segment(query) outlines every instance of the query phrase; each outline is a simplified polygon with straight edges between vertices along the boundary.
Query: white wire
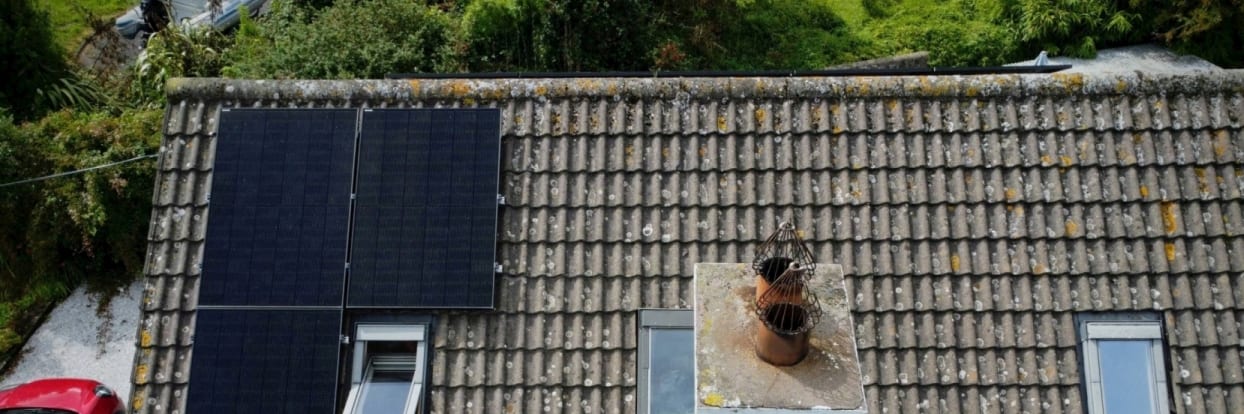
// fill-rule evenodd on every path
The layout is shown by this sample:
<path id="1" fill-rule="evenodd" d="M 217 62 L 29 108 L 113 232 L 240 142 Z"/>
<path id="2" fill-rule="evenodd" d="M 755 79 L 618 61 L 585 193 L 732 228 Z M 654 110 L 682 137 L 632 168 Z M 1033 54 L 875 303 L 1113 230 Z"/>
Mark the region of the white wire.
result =
<path id="1" fill-rule="evenodd" d="M 100 165 L 77 170 L 53 174 L 41 177 L 27 179 L 3 184 L 0 184 L 0 188 L 46 180 L 61 177 L 78 174 L 100 169 L 111 167 L 154 157 L 158 156 L 158 154 L 147 154 L 128 159 L 107 164 Z"/>

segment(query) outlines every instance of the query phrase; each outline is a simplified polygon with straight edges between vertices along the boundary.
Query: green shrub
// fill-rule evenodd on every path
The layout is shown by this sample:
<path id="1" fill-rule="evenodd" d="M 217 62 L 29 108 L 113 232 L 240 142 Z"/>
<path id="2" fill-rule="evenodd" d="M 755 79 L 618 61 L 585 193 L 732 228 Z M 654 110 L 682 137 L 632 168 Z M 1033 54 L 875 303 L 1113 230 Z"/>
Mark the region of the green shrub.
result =
<path id="1" fill-rule="evenodd" d="M 1048 0 L 1013 0 L 1007 10 L 1026 51 L 1034 55 L 1036 51 L 1045 50 L 1052 54 L 1088 58 L 1095 56 L 1097 48 L 1137 42 L 1151 37 L 1139 29 L 1143 23 L 1141 14 L 1136 12 L 1126 1 Z"/>
<path id="2" fill-rule="evenodd" d="M 45 96 L 51 94 L 50 90 L 58 80 L 71 74 L 64 59 L 64 53 L 54 41 L 48 14 L 37 8 L 32 0 L 0 0 L 0 11 L 4 17 L 0 19 L 0 61 L 6 66 L 4 75 L 0 77 L 0 108 L 7 108 L 18 121 L 33 119 L 49 109 L 51 104 Z"/>
<path id="3" fill-rule="evenodd" d="M 445 11 L 416 1 L 402 0 L 338 0 L 332 5 L 319 11 L 278 0 L 270 13 L 260 24 L 244 27 L 238 31 L 237 45 L 225 55 L 229 65 L 222 71 L 226 76 L 248 78 L 293 78 L 316 79 L 379 78 L 390 73 L 451 71 L 460 67 L 451 47 L 456 24 Z"/>
<path id="4" fill-rule="evenodd" d="M 141 272 L 146 245 L 145 238 L 154 179 L 152 161 L 144 160 L 69 176 L 0 188 L 0 211 L 9 212 L 0 216 L 0 287 L 0 299 L 14 299 L 34 292 L 46 297 L 65 292 L 83 282 L 102 287 L 123 285 Z M 131 111 L 119 114 L 61 111 L 50 114 L 37 122 L 14 126 L 7 116 L 0 117 L 0 184 L 100 165 L 153 153 L 158 146 L 162 110 Z"/>
<path id="5" fill-rule="evenodd" d="M 649 66 L 647 55 L 652 46 L 653 23 L 652 19 L 653 7 L 649 2 L 636 0 L 474 0 L 464 10 L 465 51 L 467 67 L 474 71 L 575 71 L 646 70 Z"/>
<path id="6" fill-rule="evenodd" d="M 902 0 L 861 0 L 861 5 L 869 16 L 875 18 L 881 18 L 889 16 L 892 12 L 894 7 L 899 4 Z"/>
<path id="7" fill-rule="evenodd" d="M 151 108 L 163 106 L 165 99 L 164 85 L 168 79 L 176 77 L 219 77 L 227 63 L 224 56 L 233 44 L 233 39 L 209 28 L 192 28 L 170 25 L 149 37 L 145 52 L 140 55 L 132 69 L 130 88 L 128 92 L 130 102 L 139 106 Z"/>
<path id="8" fill-rule="evenodd" d="M 726 24 L 721 36 L 725 67 L 731 69 L 821 69 L 833 64 L 856 60 L 857 56 L 852 51 L 859 48 L 857 41 L 850 33 L 842 19 L 833 12 L 827 0 L 739 0 L 738 18 Z"/>
<path id="9" fill-rule="evenodd" d="M 889 55 L 919 51 L 930 51 L 930 64 L 934 66 L 993 66 L 1028 58 L 1021 51 L 1015 30 L 1002 22 L 1002 9 L 998 3 L 992 1 L 950 0 L 946 1 L 906 1 L 895 4 L 886 18 L 873 19 L 864 26 L 863 34 L 877 40 L 872 46 L 875 53 Z"/>
<path id="10" fill-rule="evenodd" d="M 1159 3 L 1167 7 L 1143 7 L 1136 11 L 1151 20 L 1150 25 L 1157 38 L 1185 53 L 1192 53 L 1223 66 L 1239 68 L 1244 66 L 1244 39 L 1244 1 L 1232 0 L 1175 0 Z"/>

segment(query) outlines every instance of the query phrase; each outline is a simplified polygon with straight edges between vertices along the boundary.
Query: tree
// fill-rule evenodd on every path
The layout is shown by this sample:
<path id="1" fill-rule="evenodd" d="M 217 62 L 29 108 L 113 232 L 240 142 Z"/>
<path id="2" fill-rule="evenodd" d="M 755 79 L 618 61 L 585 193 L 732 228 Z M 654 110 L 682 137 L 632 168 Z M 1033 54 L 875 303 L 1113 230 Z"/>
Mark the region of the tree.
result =
<path id="1" fill-rule="evenodd" d="M 62 52 L 54 41 L 49 18 L 46 12 L 37 8 L 31 0 L 0 0 L 0 62 L 5 62 L 6 74 L 0 76 L 0 108 L 8 108 L 14 118 L 18 121 L 33 119 L 48 109 L 50 104 L 48 96 L 51 92 L 48 88 L 70 74 Z"/>

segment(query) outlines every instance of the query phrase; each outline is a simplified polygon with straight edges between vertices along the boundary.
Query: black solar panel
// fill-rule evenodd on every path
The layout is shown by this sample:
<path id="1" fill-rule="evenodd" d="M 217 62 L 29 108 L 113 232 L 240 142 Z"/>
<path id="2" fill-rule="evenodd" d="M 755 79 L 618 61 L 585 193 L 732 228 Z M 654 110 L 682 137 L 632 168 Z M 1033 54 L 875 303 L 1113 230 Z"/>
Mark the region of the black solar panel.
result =
<path id="1" fill-rule="evenodd" d="M 340 324 L 341 310 L 239 310 L 201 309 L 197 312 L 191 373 L 193 381 L 187 392 L 187 414 L 224 413 L 330 413 L 336 410 Z"/>
<path id="2" fill-rule="evenodd" d="M 200 305 L 261 306 L 341 306 L 346 251 L 357 112 L 352 110 L 263 109 L 259 110 L 229 110 L 222 113 L 216 147 L 208 225 L 204 248 L 199 298 Z"/>
<path id="3" fill-rule="evenodd" d="M 425 307 L 492 308 L 496 238 L 500 143 L 499 129 L 500 115 L 497 109 L 423 109 L 419 110 L 370 110 L 363 113 L 360 139 L 354 227 L 347 307 Z"/>

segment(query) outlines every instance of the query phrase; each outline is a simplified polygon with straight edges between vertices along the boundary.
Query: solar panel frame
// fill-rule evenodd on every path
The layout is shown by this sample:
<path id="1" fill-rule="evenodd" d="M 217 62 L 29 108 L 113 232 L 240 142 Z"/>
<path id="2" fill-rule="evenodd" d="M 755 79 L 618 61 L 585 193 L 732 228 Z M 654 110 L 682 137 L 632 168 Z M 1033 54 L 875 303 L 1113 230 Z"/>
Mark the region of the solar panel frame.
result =
<path id="1" fill-rule="evenodd" d="M 344 299 L 348 239 L 358 115 L 355 109 L 263 109 L 222 109 L 219 131 L 215 140 L 216 151 L 199 290 L 199 305 L 204 306 L 313 306 L 340 307 Z"/>
<path id="2" fill-rule="evenodd" d="M 196 329 L 191 370 L 193 381 L 187 392 L 186 413 L 193 414 L 229 412 L 243 414 L 336 412 L 341 349 L 340 339 L 342 311 L 338 309 L 199 309 L 196 315 Z"/>
<path id="3" fill-rule="evenodd" d="M 492 309 L 495 301 L 496 230 L 499 223 L 498 201 L 501 169 L 500 110 L 493 108 L 447 109 L 364 109 L 360 124 L 356 197 L 346 304 L 347 308 L 427 309 L 431 308 Z"/>

